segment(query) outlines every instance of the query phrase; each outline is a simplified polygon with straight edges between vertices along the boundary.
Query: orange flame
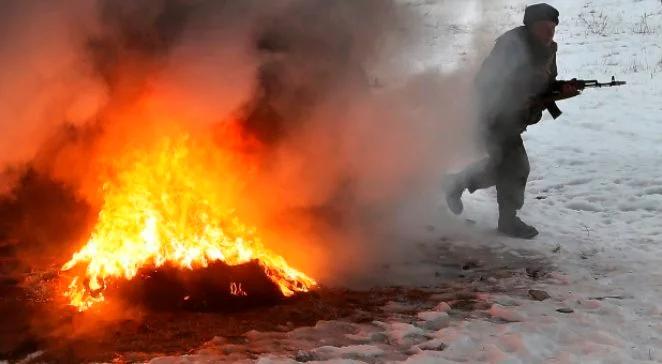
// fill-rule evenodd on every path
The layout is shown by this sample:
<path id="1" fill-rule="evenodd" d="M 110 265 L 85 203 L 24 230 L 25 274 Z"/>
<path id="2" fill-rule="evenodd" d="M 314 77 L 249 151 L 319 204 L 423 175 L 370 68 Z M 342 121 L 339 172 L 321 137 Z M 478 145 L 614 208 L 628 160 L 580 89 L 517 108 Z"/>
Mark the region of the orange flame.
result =
<path id="1" fill-rule="evenodd" d="M 167 262 L 182 268 L 206 267 L 212 261 L 221 261 L 231 266 L 257 260 L 267 275 L 280 289 L 284 296 L 307 291 L 317 284 L 313 279 L 289 266 L 285 259 L 266 249 L 254 230 L 242 225 L 234 214 L 219 207 L 228 201 L 227 195 L 218 197 L 220 188 L 207 181 L 205 176 L 213 166 L 208 163 L 209 151 L 192 142 L 189 137 L 180 137 L 173 140 L 166 138 L 150 151 L 133 151 L 117 162 L 122 167 L 103 187 L 103 204 L 96 224 L 88 241 L 61 269 L 66 272 L 77 266 L 83 267 L 85 272 L 73 277 L 65 294 L 71 305 L 83 311 L 104 300 L 103 292 L 109 279 L 120 278 L 131 280 L 143 266 L 159 267 Z M 231 294 L 246 295 L 241 286 L 233 285 Z"/>

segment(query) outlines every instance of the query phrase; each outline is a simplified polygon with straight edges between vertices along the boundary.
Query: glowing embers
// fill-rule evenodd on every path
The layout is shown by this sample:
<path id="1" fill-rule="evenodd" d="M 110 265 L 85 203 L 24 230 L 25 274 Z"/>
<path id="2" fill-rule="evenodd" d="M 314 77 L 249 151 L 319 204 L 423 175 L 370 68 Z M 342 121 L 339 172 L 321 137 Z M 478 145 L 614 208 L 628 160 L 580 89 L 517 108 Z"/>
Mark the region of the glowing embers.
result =
<path id="1" fill-rule="evenodd" d="M 233 214 L 231 204 L 235 201 L 231 158 L 210 158 L 218 151 L 181 137 L 174 141 L 166 138 L 151 148 L 134 150 L 113 160 L 110 177 L 103 187 L 103 204 L 89 241 L 61 268 L 74 274 L 65 294 L 72 305 L 82 311 L 105 299 L 104 294 L 109 284 L 119 280 L 132 280 L 140 273 L 142 278 L 148 278 L 145 272 L 151 270 L 156 273 L 172 268 L 180 271 L 204 268 L 215 262 L 221 262 L 226 266 L 235 266 L 253 262 L 260 266 L 266 276 L 284 296 L 307 291 L 316 284 L 314 280 L 289 266 L 283 258 L 266 249 L 254 231 L 241 224 Z M 252 294 L 238 279 L 222 283 L 231 296 L 239 297 Z M 220 169 L 228 174 L 227 183 L 207 178 L 211 170 Z M 189 299 L 195 296 L 182 291 Z"/>

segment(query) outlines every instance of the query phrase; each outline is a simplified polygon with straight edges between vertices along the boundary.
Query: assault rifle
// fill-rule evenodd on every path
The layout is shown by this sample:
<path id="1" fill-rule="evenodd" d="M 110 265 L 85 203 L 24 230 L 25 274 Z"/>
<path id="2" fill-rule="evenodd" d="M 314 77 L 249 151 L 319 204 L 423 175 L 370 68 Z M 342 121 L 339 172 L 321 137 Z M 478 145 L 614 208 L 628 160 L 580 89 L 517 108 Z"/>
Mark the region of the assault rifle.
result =
<path id="1" fill-rule="evenodd" d="M 616 81 L 614 76 L 612 75 L 611 82 L 601 83 L 596 80 L 582 80 L 574 78 L 570 80 L 564 80 L 554 81 L 549 91 L 533 101 L 533 105 L 542 105 L 548 110 L 554 119 L 558 118 L 563 113 L 556 104 L 556 101 L 562 100 L 569 97 L 561 94 L 564 85 L 573 85 L 577 90 L 581 91 L 587 88 L 593 88 L 612 87 L 625 85 L 626 81 Z"/>

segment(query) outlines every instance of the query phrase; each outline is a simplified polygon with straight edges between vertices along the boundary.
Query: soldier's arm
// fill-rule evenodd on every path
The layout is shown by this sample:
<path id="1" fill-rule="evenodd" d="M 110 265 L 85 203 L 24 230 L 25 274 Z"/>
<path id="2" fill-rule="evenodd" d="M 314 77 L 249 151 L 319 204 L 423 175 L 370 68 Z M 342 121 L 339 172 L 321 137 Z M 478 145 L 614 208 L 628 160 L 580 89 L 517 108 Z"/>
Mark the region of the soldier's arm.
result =
<path id="1" fill-rule="evenodd" d="M 552 98 L 548 100 L 543 100 L 543 105 L 548 111 L 553 118 L 556 119 L 563 113 L 555 102 L 561 99 L 559 98 Z M 555 52 L 551 67 L 550 82 L 549 81 L 550 89 L 557 81 L 558 74 L 557 63 L 556 52 Z"/>
<path id="2" fill-rule="evenodd" d="M 560 82 L 557 80 L 558 74 L 556 52 L 555 52 L 550 71 L 550 81 L 547 95 L 535 100 L 533 104 L 541 105 L 547 109 L 554 119 L 558 118 L 562 113 L 555 101 L 563 100 L 579 95 L 580 93 L 576 87 L 571 84 L 563 83 L 563 85 L 559 86 Z"/>
<path id="3" fill-rule="evenodd" d="M 556 46 L 554 46 L 554 56 L 551 67 L 551 75 L 550 79 L 552 83 L 557 81 L 558 73 L 557 65 Z"/>
<path id="4" fill-rule="evenodd" d="M 489 55 L 485 60 L 476 78 L 478 90 L 487 104 L 489 110 L 501 110 L 518 107 L 527 101 L 529 96 L 521 92 L 526 89 L 522 84 L 522 78 L 519 76 L 522 71 L 525 56 L 523 52 L 525 46 L 516 39 L 510 38 L 508 39 L 499 39 L 496 43 Z"/>

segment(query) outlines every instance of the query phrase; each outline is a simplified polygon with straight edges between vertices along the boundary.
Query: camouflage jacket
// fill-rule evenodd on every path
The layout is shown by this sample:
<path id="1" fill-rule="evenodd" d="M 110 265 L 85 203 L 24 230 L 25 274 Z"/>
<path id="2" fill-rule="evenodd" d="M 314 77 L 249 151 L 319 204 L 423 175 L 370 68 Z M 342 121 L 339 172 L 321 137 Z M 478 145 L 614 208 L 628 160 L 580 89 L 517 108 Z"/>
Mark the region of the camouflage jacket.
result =
<path id="1" fill-rule="evenodd" d="M 476 91 L 478 96 L 480 117 L 490 131 L 502 134 L 518 134 L 524 131 L 528 125 L 534 124 L 541 120 L 544 107 L 539 106 L 533 107 L 528 104 L 531 99 L 548 91 L 557 76 L 556 56 L 557 44 L 553 42 L 549 47 L 539 44 L 529 33 L 526 27 L 522 26 L 509 31 L 498 38 L 492 51 L 483 63 L 475 81 Z"/>

